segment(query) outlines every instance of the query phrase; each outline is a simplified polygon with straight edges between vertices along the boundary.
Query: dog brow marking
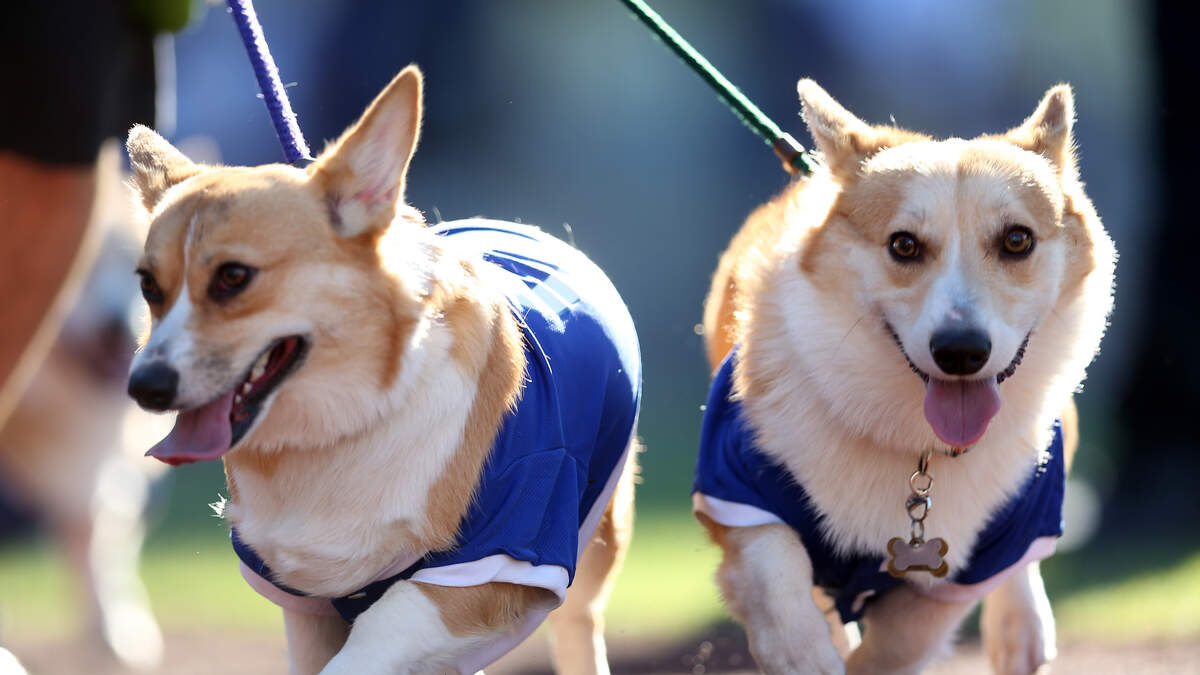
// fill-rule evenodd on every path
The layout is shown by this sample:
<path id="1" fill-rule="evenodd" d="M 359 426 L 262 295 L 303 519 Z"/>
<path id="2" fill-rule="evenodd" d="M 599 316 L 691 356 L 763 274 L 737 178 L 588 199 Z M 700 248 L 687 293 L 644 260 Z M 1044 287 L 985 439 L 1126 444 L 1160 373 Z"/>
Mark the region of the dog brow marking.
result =
<path id="1" fill-rule="evenodd" d="M 134 368 L 138 367 L 146 362 L 162 359 L 174 367 L 178 367 L 178 358 L 191 350 L 190 340 L 185 344 L 179 335 L 186 335 L 186 325 L 191 314 L 191 304 L 185 279 L 175 303 L 154 328 L 145 346 L 135 357 Z"/>
<path id="2" fill-rule="evenodd" d="M 190 260 L 189 252 L 193 243 L 195 227 L 199 218 L 199 211 L 197 210 L 192 212 L 183 241 L 182 251 L 183 263 L 183 274 L 186 281 L 187 272 Z"/>
<path id="3" fill-rule="evenodd" d="M 943 243 L 942 253 L 946 269 L 931 282 L 922 319 L 935 325 L 954 315 L 960 307 L 972 305 L 972 292 L 964 275 L 962 255 L 962 242 L 957 233 L 952 232 Z"/>
<path id="4" fill-rule="evenodd" d="M 189 220 L 182 247 L 183 266 L 182 270 L 183 282 L 175 303 L 153 333 L 147 345 L 146 352 L 156 352 L 175 368 L 181 367 L 177 360 L 191 352 L 192 346 L 190 340 L 186 340 L 188 323 L 192 313 L 192 307 L 188 291 L 187 276 L 189 261 L 189 253 L 194 235 L 194 230 L 199 218 L 198 210 L 193 212 Z"/>
<path id="5" fill-rule="evenodd" d="M 185 279 L 175 304 L 159 326 L 156 334 L 157 340 L 152 338 L 151 343 L 157 342 L 156 347 L 161 348 L 168 359 L 173 361 L 172 357 L 181 356 L 180 352 L 182 348 L 178 346 L 180 336 L 186 335 L 186 326 L 192 314 L 192 306 L 189 295 L 187 282 Z"/>

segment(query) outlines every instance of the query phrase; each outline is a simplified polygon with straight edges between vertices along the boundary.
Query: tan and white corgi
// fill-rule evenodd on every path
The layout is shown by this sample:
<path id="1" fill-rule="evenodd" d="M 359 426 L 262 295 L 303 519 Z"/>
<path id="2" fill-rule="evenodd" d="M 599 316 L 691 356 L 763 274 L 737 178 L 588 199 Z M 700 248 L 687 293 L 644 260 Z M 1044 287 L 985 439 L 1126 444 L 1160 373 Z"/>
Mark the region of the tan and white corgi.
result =
<path id="1" fill-rule="evenodd" d="M 555 659 L 563 673 L 607 672 L 601 612 L 631 534 L 633 457 L 629 457 L 640 394 L 640 364 L 632 321 L 612 285 L 583 254 L 534 228 L 480 219 L 429 226 L 403 200 L 406 171 L 419 134 L 422 80 L 411 65 L 394 79 L 356 123 L 306 170 L 278 164 L 252 168 L 197 166 L 149 129 L 134 127 L 128 140 L 138 194 L 151 222 L 139 273 L 152 316 L 152 329 L 132 366 L 129 391 L 145 408 L 179 411 L 174 431 L 148 453 L 170 464 L 223 458 L 230 495 L 223 507 L 247 581 L 283 607 L 292 673 L 474 672 L 526 637 L 554 607 Z"/>
<path id="2" fill-rule="evenodd" d="M 998 673 L 1030 673 L 1055 654 L 1054 622 L 1037 566 L 1061 531 L 1061 500 L 1066 466 L 1075 446 L 1076 420 L 1071 400 L 1098 348 L 1112 304 L 1115 251 L 1079 181 L 1073 146 L 1073 95 L 1066 85 L 1055 86 L 1023 125 L 1000 135 L 940 141 L 891 126 L 870 126 L 849 113 L 811 80 L 798 84 L 805 119 L 825 165 L 754 212 L 721 258 L 705 307 L 704 334 L 715 379 L 706 414 L 694 499 L 695 511 L 725 553 L 717 578 L 729 608 L 745 624 L 754 657 L 766 673 L 915 673 L 945 651 L 956 627 L 984 594 L 982 629 L 987 653 Z M 860 644 L 855 620 L 866 626 Z"/>

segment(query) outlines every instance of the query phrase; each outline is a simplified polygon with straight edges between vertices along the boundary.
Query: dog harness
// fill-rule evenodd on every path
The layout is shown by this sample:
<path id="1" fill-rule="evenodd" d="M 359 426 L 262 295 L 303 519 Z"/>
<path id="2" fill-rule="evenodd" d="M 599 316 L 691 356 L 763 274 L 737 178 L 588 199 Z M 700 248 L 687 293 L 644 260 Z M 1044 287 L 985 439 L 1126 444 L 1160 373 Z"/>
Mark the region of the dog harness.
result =
<path id="1" fill-rule="evenodd" d="M 601 271 L 578 251 L 535 228 L 485 219 L 446 223 L 431 230 L 445 239 L 442 246 L 502 268 L 501 280 L 523 335 L 527 379 L 516 410 L 503 421 L 483 469 L 473 502 L 461 522 L 456 546 L 400 561 L 366 587 L 340 598 L 315 598 L 273 581 L 270 568 L 234 531 L 230 534 L 247 581 L 258 591 L 284 608 L 307 613 L 337 613 L 351 623 L 397 581 L 406 579 L 444 586 L 471 586 L 498 581 L 553 590 L 561 605 L 578 560 L 605 510 L 625 462 L 640 403 L 641 375 L 639 348 L 632 320 L 617 292 Z M 470 673 L 511 649 L 541 622 L 549 608 L 510 634 L 504 644 L 492 645 L 459 667 Z"/>
<path id="2" fill-rule="evenodd" d="M 740 402 L 731 397 L 735 349 L 723 362 L 712 383 L 705 414 L 693 490 L 694 510 L 729 528 L 781 523 L 788 525 L 798 534 L 813 564 L 813 584 L 831 593 L 843 622 L 858 621 L 870 602 L 904 581 L 888 574 L 884 555 L 838 554 L 828 540 L 822 525 L 823 518 L 798 480 L 758 448 Z M 1055 423 L 1053 440 L 1021 488 L 991 519 L 977 538 L 966 567 L 951 571 L 950 580 L 932 585 L 913 584 L 913 589 L 951 603 L 977 600 L 1025 564 L 1048 557 L 1063 530 L 1062 507 L 1065 479 L 1061 424 Z"/>

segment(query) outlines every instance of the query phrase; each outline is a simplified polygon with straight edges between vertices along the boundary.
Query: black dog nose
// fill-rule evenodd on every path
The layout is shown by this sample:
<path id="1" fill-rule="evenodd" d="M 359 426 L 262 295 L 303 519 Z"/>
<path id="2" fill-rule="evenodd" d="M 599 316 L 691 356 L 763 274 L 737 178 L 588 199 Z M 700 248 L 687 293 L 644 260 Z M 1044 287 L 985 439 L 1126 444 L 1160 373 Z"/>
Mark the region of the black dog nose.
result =
<path id="1" fill-rule="evenodd" d="M 177 371 L 160 361 L 156 361 L 138 368 L 131 374 L 127 391 L 144 409 L 162 411 L 168 409 L 176 395 L 179 377 Z"/>
<path id="2" fill-rule="evenodd" d="M 942 371 L 950 375 L 970 375 L 979 371 L 989 359 L 991 344 L 988 335 L 980 330 L 970 329 L 950 329 L 936 332 L 930 341 L 930 349 L 933 359 Z"/>

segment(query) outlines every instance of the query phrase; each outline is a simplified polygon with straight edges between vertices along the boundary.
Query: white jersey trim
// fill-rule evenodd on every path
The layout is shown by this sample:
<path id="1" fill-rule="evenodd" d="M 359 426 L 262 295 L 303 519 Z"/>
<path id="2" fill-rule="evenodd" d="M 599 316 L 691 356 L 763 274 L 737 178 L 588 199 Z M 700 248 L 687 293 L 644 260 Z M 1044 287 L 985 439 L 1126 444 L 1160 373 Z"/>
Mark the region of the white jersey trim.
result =
<path id="1" fill-rule="evenodd" d="M 501 582 L 547 589 L 556 594 L 560 604 L 565 599 L 569 576 L 566 568 L 558 565 L 534 565 L 528 562 L 517 560 L 505 554 L 495 554 L 477 560 L 437 567 L 422 568 L 411 576 L 412 581 L 444 586 L 457 587 L 477 586 L 492 582 Z"/>
<path id="2" fill-rule="evenodd" d="M 729 501 L 697 492 L 692 494 L 693 508 L 693 513 L 702 513 L 717 523 L 729 527 L 750 527 L 769 524 L 785 524 L 781 518 L 771 512 L 747 504 Z"/>

